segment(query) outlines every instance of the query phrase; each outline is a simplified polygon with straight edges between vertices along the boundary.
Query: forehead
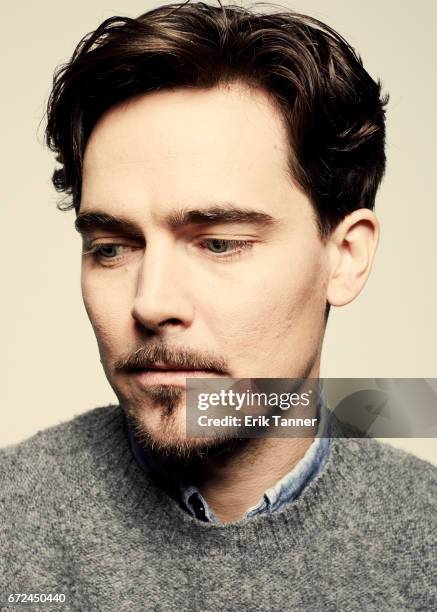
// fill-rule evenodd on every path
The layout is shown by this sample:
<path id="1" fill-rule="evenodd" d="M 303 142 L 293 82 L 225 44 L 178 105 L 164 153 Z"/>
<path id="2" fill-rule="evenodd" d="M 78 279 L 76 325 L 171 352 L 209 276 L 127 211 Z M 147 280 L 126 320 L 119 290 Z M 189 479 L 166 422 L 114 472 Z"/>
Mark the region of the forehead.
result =
<path id="1" fill-rule="evenodd" d="M 161 207 L 200 204 L 205 200 L 217 199 L 257 205 L 281 202 L 293 186 L 287 169 L 288 147 L 286 132 L 281 116 L 263 91 L 236 84 L 210 89 L 178 89 L 144 94 L 110 109 L 97 123 L 87 143 L 84 160 L 81 210 L 94 206 L 113 208 L 140 207 L 155 204 Z"/>

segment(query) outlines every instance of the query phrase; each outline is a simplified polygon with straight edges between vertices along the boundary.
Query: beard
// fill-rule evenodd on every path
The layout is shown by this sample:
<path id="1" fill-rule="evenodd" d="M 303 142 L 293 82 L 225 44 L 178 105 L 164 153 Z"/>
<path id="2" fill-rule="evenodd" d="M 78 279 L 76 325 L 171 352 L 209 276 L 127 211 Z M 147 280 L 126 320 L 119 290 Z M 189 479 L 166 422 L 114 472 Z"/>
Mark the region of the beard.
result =
<path id="1" fill-rule="evenodd" d="M 185 388 L 175 385 L 148 385 L 139 391 L 137 387 L 125 386 L 126 379 L 125 374 L 140 369 L 146 369 L 158 362 L 170 363 L 180 368 L 205 370 L 222 375 L 229 375 L 229 369 L 224 360 L 214 354 L 194 353 L 190 350 L 181 348 L 175 349 L 159 344 L 151 344 L 128 353 L 116 361 L 113 368 L 105 367 L 105 360 L 102 360 L 107 377 L 125 413 L 129 428 L 142 448 L 147 452 L 163 459 L 178 462 L 184 465 L 204 462 L 205 460 L 220 457 L 224 458 L 239 449 L 249 453 L 252 447 L 256 447 L 268 433 L 268 428 L 263 432 L 263 427 L 258 428 L 262 435 L 255 440 L 252 435 L 244 435 L 246 428 L 235 427 L 216 430 L 212 436 L 190 437 L 186 436 L 187 424 L 187 410 L 185 396 Z M 303 376 L 297 377 L 305 380 L 309 375 L 317 357 L 316 353 L 305 365 Z M 112 373 L 122 372 L 124 384 L 116 384 Z M 263 384 L 268 386 L 270 378 L 264 380 Z"/>
<path id="2" fill-rule="evenodd" d="M 186 347 L 173 347 L 157 342 L 150 342 L 146 346 L 142 346 L 119 357 L 111 367 L 104 358 L 104 349 L 100 347 L 102 364 L 108 380 L 117 396 L 126 416 L 128 427 L 144 450 L 165 459 L 187 463 L 201 461 L 208 457 L 215 456 L 238 446 L 238 438 L 234 435 L 194 438 L 186 436 L 186 422 L 185 389 L 175 385 L 148 385 L 139 392 L 137 388 L 125 387 L 126 375 L 138 369 L 147 369 L 159 362 L 171 364 L 181 369 L 194 369 L 210 371 L 215 375 L 228 375 L 227 365 L 221 356 L 206 351 L 195 351 Z M 116 384 L 116 374 L 123 375 L 122 384 Z"/>
<path id="3" fill-rule="evenodd" d="M 193 466 L 206 460 L 230 453 L 236 449 L 248 445 L 248 438 L 240 438 L 237 431 L 219 434 L 212 437 L 187 437 L 181 427 L 181 412 L 185 413 L 184 401 L 185 397 L 185 390 L 181 387 L 169 385 L 150 385 L 143 394 L 143 402 L 120 404 L 124 410 L 130 431 L 134 434 L 137 441 L 146 452 L 160 458 L 164 461 L 169 461 L 182 467 Z M 159 420 L 159 425 L 151 426 L 150 410 L 154 412 L 155 417 L 154 421 Z M 147 405 L 144 409 L 144 399 Z"/>

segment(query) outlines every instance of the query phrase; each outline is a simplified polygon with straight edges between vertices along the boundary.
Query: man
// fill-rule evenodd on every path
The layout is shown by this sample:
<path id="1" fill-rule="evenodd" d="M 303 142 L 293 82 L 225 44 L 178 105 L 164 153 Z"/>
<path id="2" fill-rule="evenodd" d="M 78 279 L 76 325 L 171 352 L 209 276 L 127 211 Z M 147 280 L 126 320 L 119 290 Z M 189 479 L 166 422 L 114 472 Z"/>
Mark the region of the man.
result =
<path id="1" fill-rule="evenodd" d="M 97 339 L 104 371 L 121 404 L 93 410 L 1 452 L 2 510 L 2 602 L 14 603 L 13 593 L 49 595 L 60 609 L 97 610 L 207 610 L 432 609 L 436 608 L 435 549 L 436 471 L 431 465 L 373 440 L 341 439 L 335 424 L 301 437 L 243 437 L 242 433 L 204 437 L 187 435 L 186 379 L 317 379 L 324 332 L 330 306 L 343 306 L 358 296 L 369 274 L 378 239 L 378 223 L 372 208 L 384 170 L 384 96 L 349 45 L 326 25 L 297 13 L 256 14 L 238 7 L 214 7 L 202 3 L 164 6 L 135 19 L 109 19 L 80 43 L 69 63 L 57 72 L 49 104 L 47 138 L 61 165 L 52 178 L 57 189 L 71 195 L 76 227 L 83 237 L 82 290 L 85 306 Z M 316 417 L 327 416 L 321 396 L 313 406 Z"/>

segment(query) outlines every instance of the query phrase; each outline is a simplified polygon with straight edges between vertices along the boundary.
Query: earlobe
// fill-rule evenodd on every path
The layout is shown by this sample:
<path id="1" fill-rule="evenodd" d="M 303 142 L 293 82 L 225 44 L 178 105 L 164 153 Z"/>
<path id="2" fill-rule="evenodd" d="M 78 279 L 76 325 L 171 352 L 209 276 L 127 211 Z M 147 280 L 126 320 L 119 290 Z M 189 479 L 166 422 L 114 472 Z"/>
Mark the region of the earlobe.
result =
<path id="1" fill-rule="evenodd" d="M 331 306 L 342 306 L 348 304 L 356 298 L 363 288 L 370 272 L 379 237 L 379 223 L 374 213 L 367 209 L 358 209 L 346 217 L 334 230 L 328 242 L 328 252 L 330 272 L 327 290 L 327 300 Z"/>

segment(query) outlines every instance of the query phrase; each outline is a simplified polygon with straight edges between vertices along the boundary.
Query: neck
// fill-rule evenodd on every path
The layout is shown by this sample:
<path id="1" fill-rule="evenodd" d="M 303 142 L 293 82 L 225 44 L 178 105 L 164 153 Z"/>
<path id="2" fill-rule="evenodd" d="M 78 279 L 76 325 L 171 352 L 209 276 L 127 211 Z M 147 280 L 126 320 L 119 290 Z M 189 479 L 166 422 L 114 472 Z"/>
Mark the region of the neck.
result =
<path id="1" fill-rule="evenodd" d="M 312 427 L 308 433 L 307 437 L 288 437 L 279 438 L 267 437 L 247 439 L 243 440 L 242 444 L 233 449 L 223 456 L 213 457 L 206 460 L 197 476 L 196 484 L 205 500 L 212 509 L 216 517 L 222 522 L 233 522 L 243 517 L 248 510 L 259 502 L 264 492 L 274 485 L 294 467 L 305 454 L 312 443 L 318 427 Z M 319 360 L 317 360 L 306 379 L 319 378 Z M 298 416 L 316 417 L 316 406 L 307 413 Z"/>
<path id="2" fill-rule="evenodd" d="M 245 444 L 225 456 L 212 459 L 207 461 L 198 477 L 197 485 L 202 495 L 220 522 L 233 522 L 243 517 L 247 510 L 258 503 L 264 492 L 290 471 L 303 456 L 315 438 L 313 436 L 304 438 L 266 438 L 245 440 Z"/>

